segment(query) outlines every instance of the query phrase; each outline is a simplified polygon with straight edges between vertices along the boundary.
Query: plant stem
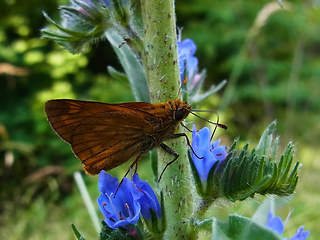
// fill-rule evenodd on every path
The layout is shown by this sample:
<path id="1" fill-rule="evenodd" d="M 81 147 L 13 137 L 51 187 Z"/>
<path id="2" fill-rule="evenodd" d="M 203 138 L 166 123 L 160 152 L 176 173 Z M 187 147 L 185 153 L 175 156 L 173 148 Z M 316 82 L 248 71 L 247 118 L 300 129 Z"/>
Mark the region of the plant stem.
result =
<path id="1" fill-rule="evenodd" d="M 177 59 L 176 28 L 175 21 L 174 0 L 165 0 L 161 1 L 155 0 L 142 0 L 142 14 L 144 26 L 144 37 L 146 61 L 145 65 L 146 73 L 150 91 L 151 102 L 165 102 L 172 98 L 177 98 L 180 82 L 179 71 Z M 162 179 L 159 184 L 164 196 L 164 201 L 167 226 L 167 230 L 165 234 L 165 239 L 190 239 L 188 232 L 188 220 L 192 212 L 192 198 L 190 186 L 190 173 L 187 156 L 187 146 L 184 139 L 180 138 L 165 143 L 180 154 L 176 162 L 169 166 L 165 172 Z M 158 172 L 161 173 L 165 166 L 174 157 L 159 149 L 158 154 Z"/>
<path id="2" fill-rule="evenodd" d="M 212 199 L 202 199 L 201 202 L 200 202 L 195 210 L 194 215 L 195 216 L 200 219 L 202 219 L 207 211 L 210 207 L 214 201 L 216 199 L 210 198 Z"/>

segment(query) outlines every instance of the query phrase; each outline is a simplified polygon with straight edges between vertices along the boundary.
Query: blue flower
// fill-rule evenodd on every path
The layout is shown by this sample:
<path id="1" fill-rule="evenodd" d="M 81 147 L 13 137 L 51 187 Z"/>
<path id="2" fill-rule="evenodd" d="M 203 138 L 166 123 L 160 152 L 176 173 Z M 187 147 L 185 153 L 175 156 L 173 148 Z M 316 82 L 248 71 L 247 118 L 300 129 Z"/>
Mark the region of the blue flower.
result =
<path id="1" fill-rule="evenodd" d="M 272 230 L 280 235 L 282 235 L 284 230 L 284 225 L 281 218 L 278 216 L 273 216 L 273 214 L 271 210 L 270 211 L 268 215 L 268 220 L 266 226 L 268 228 Z"/>
<path id="2" fill-rule="evenodd" d="M 141 207 L 137 200 L 141 197 L 142 193 L 135 187 L 134 183 L 127 178 L 124 178 L 122 184 L 121 183 L 115 198 L 114 195 L 118 187 L 119 183 L 118 179 L 114 177 L 109 174 L 105 173 L 105 171 L 101 171 L 99 175 L 98 187 L 101 194 L 97 200 L 100 210 L 105 217 L 105 221 L 109 227 L 113 228 L 124 227 L 130 224 L 136 224 L 139 219 L 140 215 Z"/>
<path id="3" fill-rule="evenodd" d="M 307 239 L 310 234 L 310 231 L 303 231 L 304 227 L 305 226 L 301 226 L 296 232 L 296 234 L 291 238 L 288 240 L 303 240 Z"/>
<path id="4" fill-rule="evenodd" d="M 161 213 L 161 209 L 156 196 L 149 184 L 141 180 L 138 174 L 135 174 L 132 181 L 127 178 L 124 178 L 116 194 L 116 198 L 114 196 L 119 184 L 118 178 L 113 177 L 109 174 L 105 173 L 105 171 L 100 171 L 99 178 L 98 187 L 101 194 L 97 200 L 100 210 L 105 217 L 105 222 L 112 228 L 124 227 L 128 225 L 136 224 L 140 217 L 140 213 L 147 220 L 151 219 L 150 208 L 160 217 Z"/>
<path id="5" fill-rule="evenodd" d="M 192 152 L 192 160 L 199 175 L 201 181 L 203 185 L 206 185 L 208 175 L 210 171 L 213 166 L 217 161 L 221 162 L 225 159 L 227 155 L 225 146 L 219 146 L 220 139 L 212 143 L 211 140 L 211 132 L 207 127 L 203 128 L 197 132 L 195 125 L 193 125 L 192 142 L 192 147 L 196 155 Z"/>
<path id="6" fill-rule="evenodd" d="M 270 211 L 268 215 L 268 220 L 266 226 L 268 228 L 280 235 L 282 235 L 284 230 L 284 225 L 281 218 L 278 216 L 273 216 L 273 214 L 271 210 Z M 296 232 L 296 234 L 291 238 L 289 240 L 303 240 L 307 239 L 310 233 L 310 231 L 303 231 L 304 227 L 302 225 Z M 283 238 L 283 240 L 287 240 L 286 238 Z"/>
<path id="7" fill-rule="evenodd" d="M 143 217 L 147 220 L 151 219 L 150 209 L 152 209 L 159 216 L 157 217 L 161 217 L 161 210 L 159 202 L 156 196 L 151 187 L 147 182 L 143 181 L 140 179 L 138 174 L 133 175 L 133 182 L 138 190 L 141 191 L 142 194 L 138 201 L 141 207 L 141 213 Z"/>
<path id="8" fill-rule="evenodd" d="M 198 60 L 194 55 L 196 51 L 196 46 L 192 39 L 186 39 L 185 40 L 177 42 L 178 51 L 178 55 L 179 67 L 181 81 L 183 81 L 185 77 L 192 81 L 196 74 L 198 69 Z M 185 71 L 187 72 L 187 76 L 185 76 Z"/>

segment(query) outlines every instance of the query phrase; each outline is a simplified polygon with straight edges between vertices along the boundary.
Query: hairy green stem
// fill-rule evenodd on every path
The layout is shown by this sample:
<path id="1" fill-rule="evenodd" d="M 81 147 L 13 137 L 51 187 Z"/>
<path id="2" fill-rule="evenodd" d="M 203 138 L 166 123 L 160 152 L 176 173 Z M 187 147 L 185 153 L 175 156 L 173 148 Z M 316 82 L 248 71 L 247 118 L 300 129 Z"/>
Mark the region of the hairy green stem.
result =
<path id="1" fill-rule="evenodd" d="M 161 1 L 155 0 L 141 0 L 144 29 L 144 38 L 146 57 L 145 68 L 150 91 L 151 102 L 165 102 L 169 99 L 177 99 L 180 84 L 179 70 L 177 58 L 176 31 L 174 5 L 174 0 L 165 0 Z M 192 198 L 190 186 L 190 173 L 187 155 L 187 147 L 185 139 L 179 138 L 166 143 L 180 155 L 176 162 L 169 166 L 165 172 L 159 184 L 164 196 L 164 201 L 167 223 L 167 230 L 165 234 L 165 239 L 192 239 L 188 233 L 188 220 L 192 212 Z M 165 166 L 174 157 L 159 149 L 158 156 L 158 172 L 161 173 Z M 179 129 L 180 133 L 183 130 Z"/>
<path id="2" fill-rule="evenodd" d="M 209 198 L 211 199 L 202 199 L 201 201 L 196 208 L 194 214 L 194 216 L 200 219 L 203 218 L 203 217 L 212 204 L 215 200 L 214 198 Z"/>

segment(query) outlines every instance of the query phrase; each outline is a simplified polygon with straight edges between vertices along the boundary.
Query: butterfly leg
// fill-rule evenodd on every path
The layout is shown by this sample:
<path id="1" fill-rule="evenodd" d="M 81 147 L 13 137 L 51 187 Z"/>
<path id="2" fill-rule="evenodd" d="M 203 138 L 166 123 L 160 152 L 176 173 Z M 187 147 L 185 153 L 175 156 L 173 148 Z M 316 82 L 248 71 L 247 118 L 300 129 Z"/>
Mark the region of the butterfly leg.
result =
<path id="1" fill-rule="evenodd" d="M 187 142 L 187 144 L 190 148 L 193 154 L 199 159 L 203 159 L 203 157 L 199 157 L 195 152 L 190 143 L 188 136 L 184 133 L 175 133 L 177 134 L 172 134 L 170 137 L 172 138 L 185 137 Z"/>
<path id="2" fill-rule="evenodd" d="M 160 181 L 164 172 L 167 168 L 170 165 L 174 162 L 176 161 L 179 156 L 179 154 L 174 150 L 165 144 L 163 143 L 161 143 L 160 146 L 163 150 L 172 155 L 175 157 L 172 161 L 168 162 L 162 171 L 158 180 L 158 182 Z M 199 157 L 194 151 L 190 143 L 188 136 L 184 133 L 176 133 L 178 134 L 173 134 L 169 137 L 172 138 L 185 137 L 188 145 L 195 156 L 199 159 L 203 159 L 203 157 Z"/>
<path id="3" fill-rule="evenodd" d="M 189 131 L 190 132 L 194 132 L 191 130 L 187 127 L 181 122 L 180 121 L 180 125 Z"/>
<path id="4" fill-rule="evenodd" d="M 141 157 L 143 153 L 140 153 L 129 167 L 127 171 L 120 182 L 115 192 L 114 199 L 124 179 L 128 174 L 133 167 L 134 166 L 135 166 L 134 175 L 137 171 L 137 169 L 138 161 Z"/>
<path id="5" fill-rule="evenodd" d="M 174 156 L 174 159 L 167 163 L 163 170 L 162 171 L 159 177 L 158 181 L 159 183 L 161 179 L 163 174 L 169 165 L 170 165 L 174 162 L 176 161 L 179 156 L 179 155 L 176 151 L 165 144 L 163 143 L 161 143 L 160 146 L 163 150 L 169 154 Z"/>
<path id="6" fill-rule="evenodd" d="M 133 175 L 135 175 L 137 172 L 138 166 L 138 162 L 140 161 L 138 161 L 140 158 L 142 154 L 140 154 L 138 160 L 136 158 L 134 166 L 134 171 Z M 133 164 L 132 165 L 133 167 Z M 131 167 L 131 166 L 130 165 L 130 167 Z"/>

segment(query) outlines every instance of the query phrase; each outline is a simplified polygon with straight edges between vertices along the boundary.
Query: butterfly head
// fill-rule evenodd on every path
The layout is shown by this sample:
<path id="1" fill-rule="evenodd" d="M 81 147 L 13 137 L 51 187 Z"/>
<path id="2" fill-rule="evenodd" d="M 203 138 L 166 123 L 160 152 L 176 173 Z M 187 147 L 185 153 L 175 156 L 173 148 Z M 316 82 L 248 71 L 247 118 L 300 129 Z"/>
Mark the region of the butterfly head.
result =
<path id="1" fill-rule="evenodd" d="M 173 100 L 169 100 L 168 102 L 171 108 L 173 109 L 174 113 L 174 120 L 178 122 L 182 121 L 184 119 L 188 116 L 191 111 L 191 106 L 187 103 L 178 99 L 174 101 Z"/>

